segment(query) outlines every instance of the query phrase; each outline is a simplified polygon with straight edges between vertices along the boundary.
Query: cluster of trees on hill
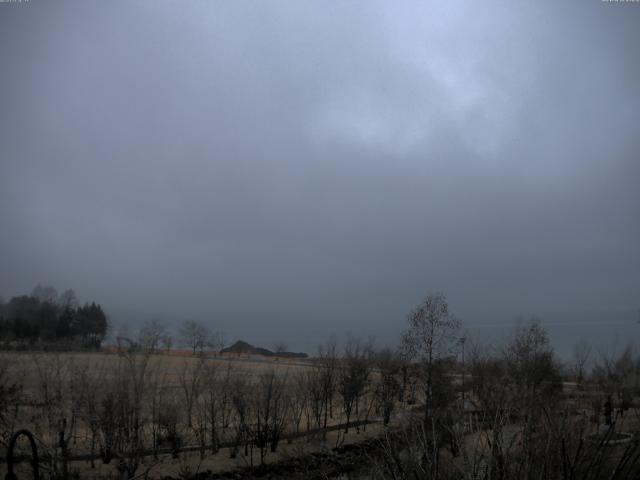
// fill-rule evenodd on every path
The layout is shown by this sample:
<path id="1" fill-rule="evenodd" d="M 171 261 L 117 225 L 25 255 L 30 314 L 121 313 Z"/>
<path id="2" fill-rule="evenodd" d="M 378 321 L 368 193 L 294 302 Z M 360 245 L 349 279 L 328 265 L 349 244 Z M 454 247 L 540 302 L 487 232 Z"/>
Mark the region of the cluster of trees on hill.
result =
<path id="1" fill-rule="evenodd" d="M 26 348 L 37 344 L 44 346 L 63 346 L 67 348 L 99 348 L 107 333 L 108 327 L 108 319 L 101 306 L 93 302 L 79 305 L 74 290 L 66 290 L 60 296 L 54 287 L 37 285 L 31 294 L 13 297 L 6 303 L 0 300 L 0 344 L 6 348 Z"/>
<path id="2" fill-rule="evenodd" d="M 260 347 L 256 347 L 246 342 L 239 340 L 232 345 L 221 350 L 221 353 L 243 354 L 258 355 L 268 357 L 291 358 L 291 359 L 298 358 L 307 358 L 308 354 L 301 352 L 291 352 L 286 350 L 286 345 L 279 343 L 275 345 L 275 352 L 266 348 Z"/>

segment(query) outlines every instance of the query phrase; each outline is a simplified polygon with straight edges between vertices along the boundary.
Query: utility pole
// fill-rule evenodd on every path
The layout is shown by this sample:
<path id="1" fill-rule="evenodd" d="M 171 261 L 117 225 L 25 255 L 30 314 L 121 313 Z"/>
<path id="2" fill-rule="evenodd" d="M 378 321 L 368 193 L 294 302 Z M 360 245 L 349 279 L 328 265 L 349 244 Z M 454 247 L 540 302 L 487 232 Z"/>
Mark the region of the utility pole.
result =
<path id="1" fill-rule="evenodd" d="M 462 358 L 462 409 L 463 415 L 464 417 L 465 403 L 465 363 L 464 350 L 466 339 L 466 337 L 461 337 L 460 339 Z"/>

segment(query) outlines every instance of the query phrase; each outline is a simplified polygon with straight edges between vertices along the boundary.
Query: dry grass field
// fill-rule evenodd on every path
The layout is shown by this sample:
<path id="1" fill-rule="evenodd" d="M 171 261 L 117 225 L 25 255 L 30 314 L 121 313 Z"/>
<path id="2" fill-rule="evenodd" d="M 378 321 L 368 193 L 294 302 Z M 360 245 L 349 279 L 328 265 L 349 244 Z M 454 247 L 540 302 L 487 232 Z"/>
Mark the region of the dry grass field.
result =
<path id="1" fill-rule="evenodd" d="M 403 363 L 383 354 L 347 349 L 344 356 L 328 355 L 309 361 L 277 359 L 155 354 L 136 350 L 107 353 L 1 353 L 0 360 L 0 454 L 4 460 L 11 433 L 26 427 L 37 439 L 42 478 L 130 479 L 135 478 L 191 478 L 198 473 L 240 472 L 297 459 L 307 459 L 353 443 L 376 444 L 374 456 L 360 456 L 361 463 L 382 478 L 403 478 L 409 473 L 420 478 L 463 478 L 470 473 L 508 476 L 526 470 L 530 478 L 565 479 L 572 478 L 615 479 L 601 472 L 620 472 L 628 476 L 640 471 L 640 415 L 635 372 L 622 376 L 594 371 L 587 383 L 564 382 L 553 371 L 545 377 L 529 364 L 503 358 L 476 356 L 469 361 L 464 380 L 452 362 L 435 371 L 430 409 L 419 384 L 425 373 L 417 363 Z M 467 406 L 461 410 L 460 392 L 464 384 Z M 29 478 L 29 466 L 23 462 L 18 470 Z M 20 441 L 19 455 L 25 453 L 26 442 Z M 7 464 L 0 463 L 0 475 L 5 475 Z M 390 429 L 383 424 L 390 419 Z"/>
<path id="2" fill-rule="evenodd" d="M 322 388 L 331 367 L 295 360 L 131 353 L 11 353 L 0 355 L 3 386 L 17 386 L 12 396 L 3 389 L 6 398 L 2 426 L 2 458 L 6 457 L 6 448 L 11 432 L 25 428 L 35 435 L 44 468 L 50 472 L 63 471 L 86 478 L 118 478 L 138 475 L 179 477 L 198 471 L 225 471 L 269 462 L 358 441 L 380 432 L 376 425 L 353 428 L 347 433 L 342 429 L 307 435 L 303 432 L 334 427 L 347 421 L 332 379 L 327 391 Z M 374 390 L 361 391 L 356 412 L 350 415 L 350 421 L 371 420 L 376 411 Z"/>
<path id="3" fill-rule="evenodd" d="M 13 375 L 19 377 L 23 386 L 23 393 L 28 396 L 37 395 L 42 382 L 41 374 L 50 373 L 52 369 L 61 368 L 63 374 L 73 374 L 82 371 L 93 372 L 97 375 L 113 376 L 122 365 L 122 357 L 116 353 L 94 352 L 56 353 L 31 352 L 7 352 L 0 354 L 3 364 L 9 366 Z M 262 373 L 273 371 L 280 375 L 289 375 L 313 366 L 310 361 L 306 367 L 300 360 L 281 360 L 235 356 L 212 356 L 201 357 L 190 355 L 176 355 L 154 354 L 149 356 L 147 371 L 153 374 L 160 374 L 165 388 L 177 388 L 180 384 L 180 378 L 186 372 L 193 372 L 198 364 L 204 361 L 207 366 L 219 370 L 231 368 L 235 375 L 253 377 Z"/>

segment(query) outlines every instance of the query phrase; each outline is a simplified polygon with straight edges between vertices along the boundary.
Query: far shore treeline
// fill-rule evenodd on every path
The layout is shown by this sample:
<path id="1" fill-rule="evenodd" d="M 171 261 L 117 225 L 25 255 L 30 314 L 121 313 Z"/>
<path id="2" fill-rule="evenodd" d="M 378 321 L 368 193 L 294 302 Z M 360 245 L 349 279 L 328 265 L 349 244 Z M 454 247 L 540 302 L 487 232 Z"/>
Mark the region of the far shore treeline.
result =
<path id="1" fill-rule="evenodd" d="M 36 346 L 49 349 L 99 349 L 107 334 L 108 319 L 101 306 L 93 302 L 80 305 L 73 290 L 66 290 L 60 295 L 55 288 L 37 285 L 31 294 L 12 297 L 8 302 L 0 301 L 0 347 L 6 349 L 29 349 Z"/>

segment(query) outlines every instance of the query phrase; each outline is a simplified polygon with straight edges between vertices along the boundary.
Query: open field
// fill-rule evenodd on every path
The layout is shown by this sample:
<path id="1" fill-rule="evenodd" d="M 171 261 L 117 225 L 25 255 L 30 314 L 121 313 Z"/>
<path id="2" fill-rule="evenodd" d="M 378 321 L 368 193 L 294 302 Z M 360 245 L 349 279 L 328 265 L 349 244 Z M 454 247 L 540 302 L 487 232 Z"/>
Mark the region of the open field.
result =
<path id="1" fill-rule="evenodd" d="M 346 346 L 342 355 L 329 348 L 315 360 L 294 360 L 158 354 L 138 349 L 107 353 L 0 353 L 0 455 L 4 460 L 10 436 L 24 427 L 34 435 L 40 456 L 42 478 L 193 478 L 197 473 L 251 476 L 255 472 L 294 470 L 304 478 L 306 463 L 315 466 L 311 476 L 343 475 L 345 462 L 357 462 L 351 468 L 355 477 L 400 478 L 409 473 L 420 478 L 463 479 L 472 471 L 481 478 L 517 478 L 520 471 L 548 480 L 633 478 L 640 470 L 640 400 L 637 371 L 629 350 L 607 363 L 597 364 L 588 375 L 564 379 L 550 349 L 531 354 L 526 342 L 539 327 L 532 325 L 502 353 L 476 351 L 463 365 L 448 357 L 432 363 L 405 361 L 393 351 L 374 351 L 354 341 Z M 338 447 L 363 442 L 367 447 L 353 456 L 342 457 Z M 18 469 L 27 476 L 29 467 L 23 462 Z M 26 443 L 21 439 L 19 453 L 24 456 Z M 9 466 L 3 461 L 0 474 Z M 606 472 L 623 472 L 613 477 Z"/>
<path id="2" fill-rule="evenodd" d="M 78 374 L 83 371 L 90 372 L 97 376 L 103 375 L 112 376 L 122 367 L 122 357 L 116 353 L 90 352 L 56 353 L 28 352 L 7 352 L 0 354 L 5 365 L 9 365 L 12 373 L 20 378 L 23 386 L 23 393 L 28 396 L 37 394 L 43 380 L 41 375 L 59 369 L 61 374 Z M 203 363 L 209 368 L 219 371 L 230 367 L 236 375 L 251 377 L 270 371 L 283 375 L 292 374 L 313 366 L 309 361 L 306 366 L 299 360 L 275 360 L 237 356 L 224 356 L 208 355 L 203 357 L 188 355 L 178 355 L 153 354 L 148 357 L 147 372 L 160 374 L 165 388 L 178 388 L 181 384 L 180 379 L 186 373 L 194 371 L 199 363 Z"/>
<path id="3" fill-rule="evenodd" d="M 265 463 L 289 456 L 358 440 L 378 430 L 374 426 L 346 429 L 346 418 L 332 382 L 326 383 L 326 374 L 335 375 L 335 365 L 315 365 L 310 362 L 255 359 L 159 355 L 126 352 L 119 354 L 93 353 L 5 353 L 1 355 L 3 385 L 17 385 L 13 396 L 8 399 L 2 427 L 3 457 L 11 432 L 23 428 L 30 430 L 36 437 L 44 468 L 107 477 L 121 477 L 124 471 L 148 471 L 148 475 L 178 475 L 180 471 L 200 469 L 218 471 Z M 350 422 L 372 421 L 375 397 L 372 390 L 358 398 L 358 409 L 348 417 Z M 329 429 L 343 423 L 338 431 L 319 433 L 318 429 Z M 316 384 L 314 399 L 310 392 Z"/>

